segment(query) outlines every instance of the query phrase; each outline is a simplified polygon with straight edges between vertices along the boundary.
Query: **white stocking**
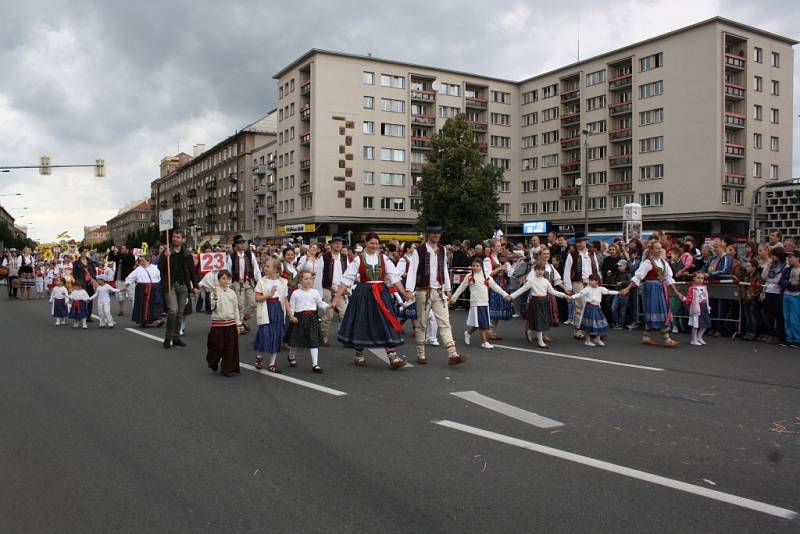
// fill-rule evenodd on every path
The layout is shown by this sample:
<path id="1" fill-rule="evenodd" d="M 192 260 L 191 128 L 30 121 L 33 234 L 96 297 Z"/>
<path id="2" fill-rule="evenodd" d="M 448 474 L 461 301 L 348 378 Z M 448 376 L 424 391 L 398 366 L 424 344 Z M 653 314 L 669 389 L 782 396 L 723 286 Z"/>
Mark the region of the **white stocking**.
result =
<path id="1" fill-rule="evenodd" d="M 314 366 L 318 365 L 319 348 L 309 348 L 312 362 L 312 366 Z"/>

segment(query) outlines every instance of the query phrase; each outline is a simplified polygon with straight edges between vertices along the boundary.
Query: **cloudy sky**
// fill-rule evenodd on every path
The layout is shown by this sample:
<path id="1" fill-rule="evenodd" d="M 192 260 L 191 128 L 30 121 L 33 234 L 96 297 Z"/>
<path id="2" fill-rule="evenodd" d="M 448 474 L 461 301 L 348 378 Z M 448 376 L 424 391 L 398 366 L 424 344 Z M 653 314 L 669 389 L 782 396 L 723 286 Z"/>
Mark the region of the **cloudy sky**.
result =
<path id="1" fill-rule="evenodd" d="M 83 225 L 105 223 L 124 203 L 149 196 L 149 182 L 157 176 L 159 159 L 180 149 L 189 152 L 194 143 L 212 145 L 275 106 L 276 89 L 271 75 L 312 47 L 384 57 L 518 80 L 575 61 L 576 38 L 580 30 L 581 57 L 587 57 L 718 15 L 795 38 L 800 37 L 800 13 L 794 0 L 656 0 L 541 2 L 467 0 L 407 1 L 393 3 L 342 0 L 294 2 L 181 0 L 133 2 L 122 0 L 71 1 L 3 0 L 0 21 L 0 166 L 37 164 L 40 155 L 49 155 L 53 164 L 93 163 L 96 158 L 106 159 L 107 178 L 95 179 L 91 170 L 56 169 L 50 177 L 40 177 L 35 170 L 0 173 L 0 194 L 23 194 L 0 197 L 0 204 L 31 227 L 32 237 L 48 241 L 64 230 L 81 240 Z M 800 59 L 795 60 L 795 140 L 800 139 L 797 112 L 800 107 Z M 794 148 L 794 176 L 800 175 L 800 149 Z"/>

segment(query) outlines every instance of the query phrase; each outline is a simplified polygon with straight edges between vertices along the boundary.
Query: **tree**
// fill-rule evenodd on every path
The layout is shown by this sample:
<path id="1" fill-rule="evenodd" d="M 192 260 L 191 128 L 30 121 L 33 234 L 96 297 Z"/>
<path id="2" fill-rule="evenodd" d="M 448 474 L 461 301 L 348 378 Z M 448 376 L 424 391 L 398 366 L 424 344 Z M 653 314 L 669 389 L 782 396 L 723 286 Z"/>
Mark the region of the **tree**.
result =
<path id="1" fill-rule="evenodd" d="M 464 115 L 460 114 L 446 122 L 440 133 L 432 135 L 432 146 L 419 188 L 421 195 L 421 205 L 418 222 L 422 231 L 430 221 L 438 221 L 445 225 L 446 237 L 454 239 L 468 239 L 475 243 L 490 237 L 498 223 L 499 201 L 496 188 L 502 177 L 502 170 L 484 163 L 475 141 L 475 136 Z"/>
<path id="2" fill-rule="evenodd" d="M 148 227 L 140 229 L 133 233 L 127 235 L 125 244 L 129 249 L 140 248 L 143 242 L 147 242 L 150 249 L 157 247 L 161 243 L 165 236 L 159 232 L 157 226 L 152 225 Z"/>

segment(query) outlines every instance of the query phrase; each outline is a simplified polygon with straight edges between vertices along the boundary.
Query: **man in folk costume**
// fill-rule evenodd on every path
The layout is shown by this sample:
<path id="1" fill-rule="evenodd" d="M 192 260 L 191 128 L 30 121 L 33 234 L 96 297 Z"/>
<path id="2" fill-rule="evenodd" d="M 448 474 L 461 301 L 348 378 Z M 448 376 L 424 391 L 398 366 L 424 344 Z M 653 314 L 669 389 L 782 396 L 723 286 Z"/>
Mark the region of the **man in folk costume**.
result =
<path id="1" fill-rule="evenodd" d="M 593 274 L 600 274 L 600 266 L 594 251 L 588 244 L 586 235 L 582 232 L 575 232 L 575 249 L 568 254 L 565 261 L 563 283 L 565 289 L 570 293 L 579 293 L 588 283 L 588 277 Z M 582 317 L 585 306 L 585 299 L 574 300 L 573 316 L 572 320 L 575 327 L 574 339 L 584 339 L 584 334 L 580 329 Z"/>
<path id="2" fill-rule="evenodd" d="M 334 235 L 331 241 L 330 250 L 322 255 L 323 265 L 322 285 L 323 291 L 323 300 L 330 305 L 342 280 L 342 275 L 347 271 L 348 261 L 348 257 L 342 250 L 344 241 L 342 235 Z M 339 299 L 336 311 L 331 307 L 324 311 L 321 320 L 322 343 L 325 347 L 329 346 L 329 332 L 331 323 L 335 312 L 338 313 L 340 320 L 345 314 L 347 303 L 345 299 Z"/>
<path id="3" fill-rule="evenodd" d="M 418 246 L 412 255 L 406 282 L 406 291 L 414 293 L 419 318 L 427 318 L 431 310 L 438 324 L 439 332 L 446 347 L 449 365 L 456 365 L 466 361 L 467 355 L 458 353 L 453 339 L 449 316 L 448 303 L 451 291 L 451 286 L 445 250 L 439 243 L 443 230 L 442 225 L 430 221 L 426 229 L 426 241 Z M 427 321 L 421 320 L 415 332 L 418 364 L 426 364 L 425 344 L 427 327 Z"/>
<path id="4" fill-rule="evenodd" d="M 226 269 L 232 273 L 232 282 L 231 287 L 237 294 L 240 318 L 242 325 L 242 335 L 250 332 L 249 321 L 255 310 L 255 285 L 262 277 L 256 256 L 251 250 L 247 250 L 245 239 L 240 235 L 235 235 L 234 240 L 234 250 L 226 258 Z"/>

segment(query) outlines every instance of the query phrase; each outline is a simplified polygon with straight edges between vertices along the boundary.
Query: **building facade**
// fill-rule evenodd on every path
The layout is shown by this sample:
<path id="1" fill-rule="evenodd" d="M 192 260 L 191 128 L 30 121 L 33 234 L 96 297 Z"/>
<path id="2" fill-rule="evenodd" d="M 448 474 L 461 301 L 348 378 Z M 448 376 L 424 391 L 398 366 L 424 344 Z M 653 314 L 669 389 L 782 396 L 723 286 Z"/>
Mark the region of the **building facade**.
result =
<path id="1" fill-rule="evenodd" d="M 13 229 L 15 220 L 13 216 L 2 206 L 0 206 L 0 224 L 5 224 L 9 229 Z"/>
<path id="2" fill-rule="evenodd" d="M 765 188 L 760 194 L 763 198 L 766 221 L 763 227 L 766 231 L 775 230 L 780 230 L 783 236 L 800 239 L 800 179 L 796 185 L 787 185 Z"/>
<path id="3" fill-rule="evenodd" d="M 252 154 L 253 227 L 256 240 L 273 242 L 278 241 L 277 228 L 274 208 L 276 199 L 276 139 L 274 138 L 268 142 L 256 148 Z"/>
<path id="4" fill-rule="evenodd" d="M 464 112 L 486 161 L 504 170 L 504 178 L 498 189 L 501 206 L 500 218 L 516 233 L 525 221 L 547 220 L 553 228 L 583 224 L 585 201 L 592 230 L 620 230 L 624 203 L 641 203 L 645 227 L 704 233 L 746 233 L 752 189 L 768 181 L 788 178 L 792 170 L 793 40 L 718 17 L 518 82 L 362 56 L 313 49 L 274 75 L 278 86 L 278 123 L 275 200 L 272 211 L 279 236 L 310 229 L 321 235 L 350 230 L 378 229 L 389 234 L 413 230 L 420 201 L 416 190 L 430 145 L 430 136 L 450 117 Z"/>
<path id="5" fill-rule="evenodd" d="M 166 165 L 162 159 L 161 169 L 162 175 L 151 183 L 151 198 L 154 220 L 158 220 L 159 211 L 166 209 L 173 209 L 174 228 L 183 230 L 191 245 L 196 246 L 204 242 L 229 242 L 236 233 L 255 239 L 254 193 L 253 184 L 255 174 L 253 168 L 253 150 L 275 140 L 275 126 L 274 112 L 251 124 L 207 150 L 197 154 L 182 163 L 170 158 Z"/>
<path id="6" fill-rule="evenodd" d="M 97 244 L 106 241 L 111 238 L 107 223 L 102 225 L 90 226 L 84 226 L 84 233 L 83 244 L 88 247 L 92 247 Z"/>
<path id="7" fill-rule="evenodd" d="M 120 209 L 118 215 L 107 221 L 108 236 L 117 247 L 125 244 L 128 235 L 147 228 L 154 224 L 153 210 L 148 199 L 144 199 L 127 205 Z"/>

